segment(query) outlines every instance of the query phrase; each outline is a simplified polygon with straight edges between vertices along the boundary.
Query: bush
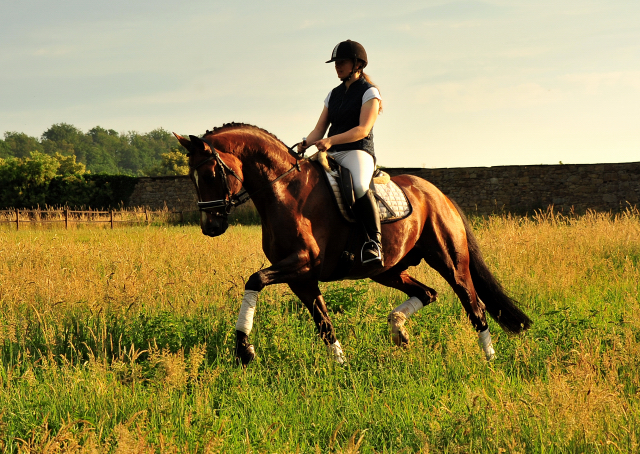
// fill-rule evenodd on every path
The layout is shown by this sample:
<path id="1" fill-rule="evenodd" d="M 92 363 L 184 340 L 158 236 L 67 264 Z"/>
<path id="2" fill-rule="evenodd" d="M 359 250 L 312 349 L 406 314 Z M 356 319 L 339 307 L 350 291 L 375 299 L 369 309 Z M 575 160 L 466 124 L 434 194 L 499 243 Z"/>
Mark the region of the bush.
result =
<path id="1" fill-rule="evenodd" d="M 86 174 L 80 176 L 56 177 L 51 180 L 45 199 L 48 206 L 66 206 L 72 208 L 88 207 L 106 209 L 126 206 L 139 178 L 125 175 L 96 175 Z"/>
<path id="2" fill-rule="evenodd" d="M 9 158 L 5 160 L 0 160 L 0 205 L 4 207 L 31 207 L 45 204 L 45 196 L 50 181 L 56 176 L 61 164 L 56 158 L 39 152 L 32 152 L 29 158 Z"/>
<path id="3" fill-rule="evenodd" d="M 34 208 L 40 206 L 68 206 L 72 208 L 86 207 L 101 208 L 113 208 L 127 203 L 137 182 L 137 178 L 123 175 L 93 175 L 86 173 L 84 164 L 76 162 L 76 156 L 66 156 L 56 153 L 52 156 L 39 152 L 31 152 L 28 158 L 9 158 L 5 160 L 0 159 L 0 208 Z"/>
<path id="4" fill-rule="evenodd" d="M 161 154 L 162 159 L 161 163 L 148 169 L 144 173 L 148 176 L 164 176 L 187 175 L 189 174 L 189 157 L 178 148 L 172 148 L 170 152 Z"/>

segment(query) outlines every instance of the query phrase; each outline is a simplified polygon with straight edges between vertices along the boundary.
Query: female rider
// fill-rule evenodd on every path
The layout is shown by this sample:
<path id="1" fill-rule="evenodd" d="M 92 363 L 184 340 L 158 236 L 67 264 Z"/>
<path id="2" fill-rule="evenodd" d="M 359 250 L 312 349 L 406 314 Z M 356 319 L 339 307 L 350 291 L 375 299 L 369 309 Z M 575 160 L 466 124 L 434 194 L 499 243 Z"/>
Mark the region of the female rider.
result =
<path id="1" fill-rule="evenodd" d="M 335 69 L 342 83 L 331 91 L 324 101 L 324 107 L 316 126 L 299 147 L 299 152 L 315 144 L 319 151 L 326 151 L 340 164 L 351 172 L 356 200 L 353 207 L 357 220 L 361 223 L 370 239 L 362 247 L 362 263 L 377 262 L 381 267 L 383 262 L 381 246 L 381 229 L 377 203 L 372 192 L 369 188 L 375 167 L 373 136 L 372 130 L 381 108 L 381 98 L 378 90 L 363 71 L 368 62 L 364 46 L 354 41 L 348 40 L 339 43 L 334 49 L 330 60 L 325 63 L 335 62 Z M 323 138 L 328 128 L 328 136 Z"/>

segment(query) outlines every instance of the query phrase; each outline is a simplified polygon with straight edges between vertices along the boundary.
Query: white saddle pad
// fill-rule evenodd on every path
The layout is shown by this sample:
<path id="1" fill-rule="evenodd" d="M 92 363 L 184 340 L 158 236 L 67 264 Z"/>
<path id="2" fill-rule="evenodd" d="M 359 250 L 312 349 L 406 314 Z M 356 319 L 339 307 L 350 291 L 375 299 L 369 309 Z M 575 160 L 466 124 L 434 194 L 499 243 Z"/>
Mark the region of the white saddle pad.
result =
<path id="1" fill-rule="evenodd" d="M 389 222 L 407 217 L 411 212 L 411 207 L 404 193 L 397 184 L 390 180 L 385 184 L 374 184 L 376 192 L 385 202 L 391 210 L 391 212 L 385 204 L 378 200 L 378 205 L 381 221 L 385 221 Z M 355 221 L 351 215 L 347 212 L 340 188 L 333 171 L 330 172 L 325 170 L 333 192 L 341 212 L 346 219 L 350 221 Z"/>

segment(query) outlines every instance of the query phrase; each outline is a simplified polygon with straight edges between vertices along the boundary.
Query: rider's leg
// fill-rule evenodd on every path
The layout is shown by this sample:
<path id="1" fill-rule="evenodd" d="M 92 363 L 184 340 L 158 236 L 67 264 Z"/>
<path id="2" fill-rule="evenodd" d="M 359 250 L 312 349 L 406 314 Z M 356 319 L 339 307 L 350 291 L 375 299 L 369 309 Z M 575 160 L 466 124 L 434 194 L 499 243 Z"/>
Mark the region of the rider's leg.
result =
<path id="1" fill-rule="evenodd" d="M 353 181 L 354 192 L 356 199 L 362 198 L 369 189 L 375 166 L 374 158 L 368 153 L 362 150 L 350 150 L 348 151 L 342 151 L 333 153 L 329 152 L 334 159 L 342 166 L 346 168 L 351 172 Z"/>
<path id="2" fill-rule="evenodd" d="M 377 202 L 373 194 L 369 189 L 375 166 L 374 158 L 369 154 L 362 150 L 351 150 L 333 153 L 332 156 L 341 165 L 346 168 L 351 172 L 353 181 L 354 192 L 356 199 L 354 206 L 354 212 L 359 221 L 363 226 L 368 236 L 370 241 L 365 244 L 362 250 L 362 262 L 367 263 L 375 261 L 382 263 L 381 236 L 381 228 Z"/>
<path id="3" fill-rule="evenodd" d="M 372 191 L 367 189 L 366 194 L 356 200 L 353 207 L 354 213 L 363 226 L 370 240 L 363 246 L 362 253 L 362 263 L 365 264 L 370 262 L 377 261 L 382 265 L 381 232 L 381 225 L 377 202 Z"/>

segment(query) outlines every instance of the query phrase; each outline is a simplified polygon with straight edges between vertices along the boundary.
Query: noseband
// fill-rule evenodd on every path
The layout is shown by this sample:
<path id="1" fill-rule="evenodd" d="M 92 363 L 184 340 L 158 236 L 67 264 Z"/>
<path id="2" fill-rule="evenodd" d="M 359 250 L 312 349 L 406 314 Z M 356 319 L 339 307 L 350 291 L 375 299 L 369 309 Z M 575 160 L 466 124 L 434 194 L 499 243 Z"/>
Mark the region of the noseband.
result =
<path id="1" fill-rule="evenodd" d="M 200 211 L 206 212 L 224 208 L 225 214 L 229 214 L 232 208 L 241 205 L 250 199 L 249 195 L 244 188 L 236 194 L 232 193 L 229 185 L 227 172 L 236 178 L 242 184 L 243 182 L 236 172 L 222 160 L 218 151 L 212 148 L 212 156 L 208 157 L 191 168 L 193 172 L 210 161 L 214 161 L 219 165 L 223 180 L 225 194 L 225 198 L 216 200 L 201 202 L 199 200 L 197 204 Z"/>
<path id="2" fill-rule="evenodd" d="M 212 147 L 212 155 L 190 168 L 193 172 L 210 161 L 214 160 L 219 165 L 223 180 L 225 194 L 225 198 L 216 200 L 201 202 L 197 202 L 198 207 L 201 212 L 210 212 L 224 207 L 225 216 L 229 214 L 232 208 L 243 204 L 249 200 L 252 195 L 267 187 L 271 186 L 294 170 L 301 171 L 299 163 L 303 154 L 301 155 L 293 151 L 293 147 L 287 147 L 289 151 L 296 159 L 296 163 L 288 170 L 272 181 L 266 186 L 257 190 L 251 195 L 244 188 L 236 194 L 232 193 L 229 185 L 227 172 L 236 178 L 243 185 L 243 180 L 239 177 L 235 171 L 222 160 L 217 150 Z"/>

